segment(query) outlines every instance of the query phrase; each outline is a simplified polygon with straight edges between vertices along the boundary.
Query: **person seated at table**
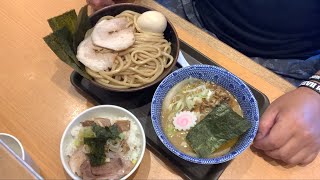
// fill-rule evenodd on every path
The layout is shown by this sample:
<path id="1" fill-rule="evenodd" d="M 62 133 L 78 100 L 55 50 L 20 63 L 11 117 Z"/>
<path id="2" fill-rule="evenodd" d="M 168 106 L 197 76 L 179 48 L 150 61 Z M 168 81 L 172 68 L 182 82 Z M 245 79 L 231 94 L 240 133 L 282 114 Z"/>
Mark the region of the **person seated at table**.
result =
<path id="1" fill-rule="evenodd" d="M 161 4 L 182 17 L 208 32 L 235 49 L 250 57 L 257 62 L 276 73 L 282 76 L 297 86 L 302 80 L 306 80 L 311 76 L 316 73 L 320 74 L 320 24 L 318 21 L 320 18 L 320 0 L 308 0 L 304 1 L 298 0 L 226 0 L 156 0 Z M 318 155 L 320 148 L 320 94 L 310 88 L 304 87 L 299 87 L 294 90 L 281 96 L 272 103 L 267 109 L 262 116 L 258 132 L 254 142 L 255 147 L 262 150 L 272 158 L 281 160 L 289 164 L 296 165 L 306 165 L 313 161 Z M 114 3 L 114 1 L 108 0 L 86 0 L 95 10 Z"/>

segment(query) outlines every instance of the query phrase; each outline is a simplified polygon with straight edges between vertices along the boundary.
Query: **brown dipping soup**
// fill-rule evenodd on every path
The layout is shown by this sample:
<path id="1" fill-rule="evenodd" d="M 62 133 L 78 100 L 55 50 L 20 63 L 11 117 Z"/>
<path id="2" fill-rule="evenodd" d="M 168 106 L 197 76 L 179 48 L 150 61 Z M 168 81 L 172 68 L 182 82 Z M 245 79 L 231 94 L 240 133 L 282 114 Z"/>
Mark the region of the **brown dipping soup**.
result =
<path id="1" fill-rule="evenodd" d="M 162 126 L 165 133 L 169 140 L 176 148 L 182 152 L 191 156 L 197 157 L 197 155 L 192 149 L 187 142 L 186 137 L 188 133 L 188 130 L 184 131 L 180 131 L 174 128 L 173 120 L 177 113 L 184 111 L 189 111 L 194 113 L 197 117 L 196 123 L 200 122 L 215 106 L 221 103 L 226 103 L 237 113 L 241 116 L 243 116 L 243 114 L 239 104 L 235 98 L 232 94 L 222 87 L 212 82 L 205 81 L 193 78 L 189 78 L 184 80 L 177 84 L 169 91 L 164 100 L 162 108 Z M 234 146 L 238 139 L 237 138 L 227 142 L 214 152 L 210 157 L 215 157 L 220 156 L 228 152 L 232 146 Z"/>

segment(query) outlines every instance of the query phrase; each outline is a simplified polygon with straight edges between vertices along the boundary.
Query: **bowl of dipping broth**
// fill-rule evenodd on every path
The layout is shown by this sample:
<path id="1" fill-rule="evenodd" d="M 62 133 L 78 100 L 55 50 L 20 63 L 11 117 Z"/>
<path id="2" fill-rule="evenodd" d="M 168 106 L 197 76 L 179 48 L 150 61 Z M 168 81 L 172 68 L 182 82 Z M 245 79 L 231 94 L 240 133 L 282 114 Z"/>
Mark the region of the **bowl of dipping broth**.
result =
<path id="1" fill-rule="evenodd" d="M 145 151 L 146 143 L 145 133 L 138 119 L 130 112 L 122 107 L 111 105 L 99 105 L 86 110 L 73 119 L 66 128 L 63 134 L 60 145 L 60 157 L 65 171 L 69 174 L 72 179 L 127 179 L 138 167 L 142 160 Z"/>
<path id="2" fill-rule="evenodd" d="M 151 115 L 153 126 L 158 137 L 161 141 L 170 151 L 184 160 L 199 164 L 219 164 L 231 160 L 240 154 L 250 146 L 257 132 L 259 121 L 259 115 L 258 106 L 254 96 L 250 90 L 244 82 L 234 75 L 226 70 L 215 66 L 205 65 L 192 65 L 175 71 L 166 77 L 160 84 L 154 94 L 151 106 Z"/>

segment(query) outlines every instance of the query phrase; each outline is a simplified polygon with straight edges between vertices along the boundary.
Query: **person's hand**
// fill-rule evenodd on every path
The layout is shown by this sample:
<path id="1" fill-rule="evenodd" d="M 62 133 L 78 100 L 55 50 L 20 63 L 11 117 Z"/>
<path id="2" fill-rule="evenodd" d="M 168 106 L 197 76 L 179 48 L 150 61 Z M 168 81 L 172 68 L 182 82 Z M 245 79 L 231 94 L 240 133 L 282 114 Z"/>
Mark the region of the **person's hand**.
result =
<path id="1" fill-rule="evenodd" d="M 269 156 L 275 159 L 281 160 L 291 165 L 304 165 L 308 164 L 314 160 L 318 154 L 320 149 L 320 95 L 314 91 L 305 87 L 301 87 L 282 96 L 273 102 L 262 116 L 257 136 L 254 142 L 255 147 L 264 151 Z"/>
<path id="2" fill-rule="evenodd" d="M 116 3 L 112 0 L 86 0 L 89 6 L 90 5 L 93 9 L 94 11 L 98 10 L 106 6 L 108 6 Z"/>

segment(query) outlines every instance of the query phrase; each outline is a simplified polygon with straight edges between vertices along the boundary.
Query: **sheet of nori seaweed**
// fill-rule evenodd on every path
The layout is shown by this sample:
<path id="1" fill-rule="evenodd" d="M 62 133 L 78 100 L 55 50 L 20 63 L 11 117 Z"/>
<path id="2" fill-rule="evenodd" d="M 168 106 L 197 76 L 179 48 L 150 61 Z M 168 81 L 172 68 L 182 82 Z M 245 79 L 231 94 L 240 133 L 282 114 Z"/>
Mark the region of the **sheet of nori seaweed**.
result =
<path id="1" fill-rule="evenodd" d="M 48 23 L 53 31 L 52 33 L 43 38 L 46 43 L 51 49 L 59 58 L 61 60 L 70 66 L 76 71 L 83 76 L 88 79 L 92 79 L 87 73 L 83 64 L 79 62 L 76 56 L 77 47 L 82 40 L 84 39 L 84 35 L 87 30 L 91 27 L 88 16 L 87 5 L 82 7 L 80 11 L 78 17 L 75 10 L 71 10 L 58 16 L 48 19 Z"/>
<path id="2" fill-rule="evenodd" d="M 73 69 L 83 76 L 88 79 L 92 78 L 85 72 L 84 67 L 80 67 L 75 61 L 76 57 L 71 48 L 69 43 L 67 39 L 68 35 L 70 37 L 71 35 L 69 31 L 65 28 L 56 31 L 43 38 L 46 43 L 50 48 L 59 58 L 61 60 L 65 63 L 72 67 Z"/>
<path id="3" fill-rule="evenodd" d="M 236 113 L 226 104 L 222 104 L 216 106 L 206 117 L 192 128 L 188 133 L 186 137 L 187 141 L 195 152 L 196 152 L 199 157 L 207 157 L 210 155 L 222 145 L 228 141 L 237 137 L 238 137 L 248 130 L 251 126 L 250 122 Z"/>
<path id="4" fill-rule="evenodd" d="M 78 46 L 85 37 L 86 32 L 92 27 L 88 14 L 88 5 L 87 5 L 83 7 L 82 7 L 79 12 L 77 19 L 77 23 L 76 30 L 73 37 L 73 46 L 75 53 L 77 52 L 77 48 Z"/>
<path id="5" fill-rule="evenodd" d="M 73 9 L 71 10 L 66 12 L 58 16 L 56 16 L 52 18 L 48 19 L 49 26 L 50 26 L 53 31 L 56 31 L 65 27 L 72 33 L 73 33 L 76 31 L 77 19 L 77 15 L 75 10 Z"/>

